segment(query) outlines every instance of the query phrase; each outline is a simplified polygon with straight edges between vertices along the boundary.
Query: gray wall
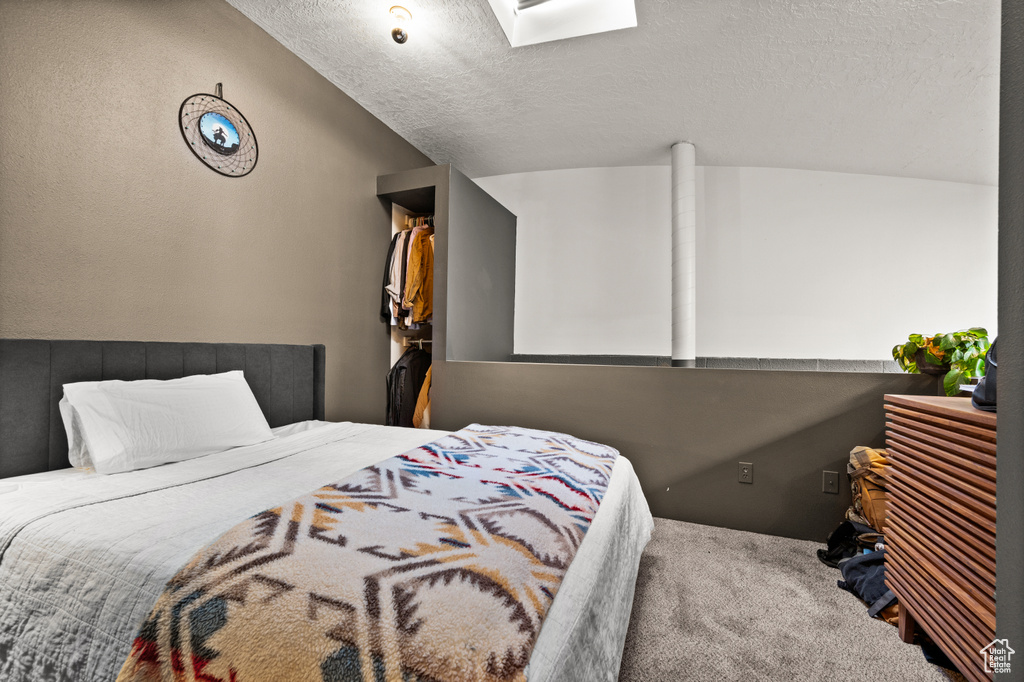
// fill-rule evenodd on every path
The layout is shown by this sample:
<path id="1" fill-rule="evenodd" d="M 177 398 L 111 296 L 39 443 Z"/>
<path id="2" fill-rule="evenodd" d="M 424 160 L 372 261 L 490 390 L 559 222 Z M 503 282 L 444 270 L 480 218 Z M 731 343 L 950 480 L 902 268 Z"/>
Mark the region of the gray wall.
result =
<path id="1" fill-rule="evenodd" d="M 1024 4 L 1005 0 L 1002 4 L 1002 36 L 999 222 L 999 388 L 997 488 L 998 511 L 997 530 L 997 633 L 1019 652 L 1024 644 L 1024 515 L 1024 364 L 1024 213 L 1024 95 Z M 997 679 L 1024 680 L 1024 655 L 1018 653 L 1012 662 L 1013 672 Z"/>
<path id="2" fill-rule="evenodd" d="M 507 424 L 562 431 L 615 446 L 633 462 L 655 516 L 820 541 L 841 521 L 850 499 L 844 465 L 854 445 L 883 445 L 883 394 L 889 393 L 937 394 L 937 381 L 922 375 L 692 369 L 506 363 L 446 362 L 432 391 L 434 427 L 454 430 L 472 422 Z M 822 470 L 842 471 L 840 496 L 822 493 Z M 754 463 L 754 484 L 737 483 L 737 462 Z"/>
<path id="3" fill-rule="evenodd" d="M 0 337 L 232 342 L 323 343 L 327 346 L 327 418 L 379 421 L 383 419 L 389 349 L 377 315 L 389 220 L 374 195 L 376 175 L 429 164 L 428 159 L 222 0 L 67 0 L 0 1 Z M 178 107 L 188 95 L 211 91 L 223 81 L 225 98 L 244 112 L 260 143 L 260 160 L 252 174 L 241 179 L 222 177 L 202 165 L 187 148 L 177 126 Z"/>
<path id="4" fill-rule="evenodd" d="M 515 289 L 516 217 L 482 189 L 456 169 L 451 169 L 450 180 L 447 273 L 447 332 L 445 354 L 446 360 L 474 360 L 509 361 L 513 350 Z"/>

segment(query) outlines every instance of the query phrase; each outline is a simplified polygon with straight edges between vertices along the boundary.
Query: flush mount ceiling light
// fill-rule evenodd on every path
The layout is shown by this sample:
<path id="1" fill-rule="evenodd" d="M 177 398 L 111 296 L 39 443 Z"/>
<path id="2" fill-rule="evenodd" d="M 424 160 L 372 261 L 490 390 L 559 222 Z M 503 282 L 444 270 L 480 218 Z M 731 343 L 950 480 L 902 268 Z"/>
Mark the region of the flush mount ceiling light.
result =
<path id="1" fill-rule="evenodd" d="M 637 23 L 634 0 L 489 0 L 491 8 L 503 29 L 510 45 L 516 47 L 635 27 Z"/>
<path id="2" fill-rule="evenodd" d="M 391 6 L 390 13 L 396 25 L 391 32 L 392 37 L 396 43 L 401 44 L 405 43 L 408 39 L 408 32 L 406 26 L 411 20 L 411 14 L 408 9 L 401 6 Z"/>

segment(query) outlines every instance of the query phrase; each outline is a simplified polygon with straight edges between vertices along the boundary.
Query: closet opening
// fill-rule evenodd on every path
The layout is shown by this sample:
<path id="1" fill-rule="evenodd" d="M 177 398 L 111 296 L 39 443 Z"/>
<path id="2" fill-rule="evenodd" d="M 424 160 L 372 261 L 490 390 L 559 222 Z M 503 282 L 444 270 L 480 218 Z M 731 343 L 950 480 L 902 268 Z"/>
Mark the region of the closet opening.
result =
<path id="1" fill-rule="evenodd" d="M 430 391 L 433 342 L 433 302 L 435 236 L 433 187 L 421 192 L 404 192 L 401 197 L 391 197 L 391 235 L 384 267 L 380 320 L 388 325 L 390 341 L 390 368 L 386 378 L 387 410 L 385 421 L 387 425 L 420 428 L 430 428 Z"/>
<path id="2" fill-rule="evenodd" d="M 412 301 L 412 318 L 403 322 L 383 309 L 389 302 L 386 288 L 393 268 L 388 268 L 381 318 L 387 320 L 391 347 L 389 355 L 396 377 L 403 372 L 402 357 L 409 362 L 418 355 L 416 373 L 425 373 L 424 365 L 429 365 L 427 421 L 421 426 L 444 424 L 444 403 L 449 400 L 454 387 L 445 381 L 447 363 L 476 362 L 509 363 L 513 349 L 515 289 L 516 216 L 465 175 L 448 165 L 439 165 L 377 177 L 377 195 L 390 222 L 391 246 L 382 225 L 375 228 L 380 231 L 381 259 L 387 251 L 397 251 L 404 231 L 420 245 L 413 254 L 418 274 L 429 270 L 433 280 L 420 282 L 429 290 L 429 316 L 427 312 L 427 291 L 421 290 L 423 298 Z M 432 263 L 415 259 L 430 256 Z"/>

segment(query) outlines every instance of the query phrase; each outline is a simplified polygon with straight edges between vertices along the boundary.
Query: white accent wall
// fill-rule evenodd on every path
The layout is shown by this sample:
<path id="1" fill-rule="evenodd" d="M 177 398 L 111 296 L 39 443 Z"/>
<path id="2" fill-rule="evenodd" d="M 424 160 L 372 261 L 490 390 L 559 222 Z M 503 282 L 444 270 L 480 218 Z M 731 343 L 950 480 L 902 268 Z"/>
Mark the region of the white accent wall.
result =
<path id="1" fill-rule="evenodd" d="M 671 335 L 671 205 L 670 166 L 573 169 L 494 176 L 474 180 L 518 217 L 514 352 L 522 354 L 581 354 L 670 355 Z"/>
<path id="2" fill-rule="evenodd" d="M 996 332 L 997 187 L 905 178 L 772 168 L 697 167 L 697 356 L 704 357 L 891 359 L 890 348 L 914 331 L 927 334 L 979 325 Z M 475 181 L 518 216 L 515 345 L 517 354 L 671 355 L 671 169 L 666 166 L 555 170 L 480 178 Z"/>

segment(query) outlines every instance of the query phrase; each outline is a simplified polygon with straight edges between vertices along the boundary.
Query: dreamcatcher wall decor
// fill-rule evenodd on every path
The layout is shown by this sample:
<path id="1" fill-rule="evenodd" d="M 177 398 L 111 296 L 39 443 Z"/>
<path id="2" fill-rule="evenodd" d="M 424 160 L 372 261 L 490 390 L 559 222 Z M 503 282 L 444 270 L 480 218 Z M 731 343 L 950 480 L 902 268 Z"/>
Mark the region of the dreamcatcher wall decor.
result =
<path id="1" fill-rule="evenodd" d="M 230 104 L 222 98 L 222 83 L 217 83 L 215 95 L 201 93 L 189 97 L 182 102 L 179 112 L 179 124 L 184 140 L 197 158 L 213 170 L 228 177 L 241 177 L 251 172 L 255 166 L 258 158 L 257 140 L 244 116 Z"/>

